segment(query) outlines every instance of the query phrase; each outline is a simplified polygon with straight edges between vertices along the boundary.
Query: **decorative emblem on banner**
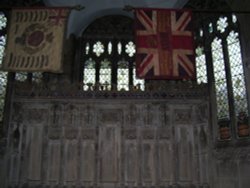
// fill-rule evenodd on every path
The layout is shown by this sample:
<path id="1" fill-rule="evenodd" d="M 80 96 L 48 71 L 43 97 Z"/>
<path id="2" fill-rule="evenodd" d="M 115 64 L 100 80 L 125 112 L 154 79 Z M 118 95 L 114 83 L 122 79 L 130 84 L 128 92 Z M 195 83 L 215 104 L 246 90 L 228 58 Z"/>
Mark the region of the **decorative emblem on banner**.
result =
<path id="1" fill-rule="evenodd" d="M 136 37 L 136 44 L 137 48 L 136 59 L 136 65 L 137 75 L 139 78 L 152 79 L 195 79 L 194 51 L 193 40 L 191 29 L 191 11 L 159 9 L 135 9 Z"/>
<path id="2" fill-rule="evenodd" d="M 53 72 L 62 72 L 62 64 L 63 46 L 65 31 L 65 27 L 67 22 L 67 18 L 69 13 L 69 9 L 61 8 L 42 8 L 40 9 L 16 9 L 12 10 L 10 24 L 10 28 L 8 32 L 8 37 L 6 50 L 6 54 L 4 58 L 3 66 L 3 70 L 10 71 L 23 71 L 30 72 L 34 71 Z"/>

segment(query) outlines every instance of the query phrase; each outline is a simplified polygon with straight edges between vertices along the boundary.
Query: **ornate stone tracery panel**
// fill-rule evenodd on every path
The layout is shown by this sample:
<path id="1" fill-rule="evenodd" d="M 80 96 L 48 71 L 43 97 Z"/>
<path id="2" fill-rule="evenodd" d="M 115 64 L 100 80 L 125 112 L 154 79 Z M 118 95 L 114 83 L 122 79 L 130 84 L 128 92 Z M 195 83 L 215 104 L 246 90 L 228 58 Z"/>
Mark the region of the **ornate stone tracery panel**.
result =
<path id="1" fill-rule="evenodd" d="M 160 102 L 148 100 L 139 101 L 131 100 L 122 101 L 88 100 L 71 101 L 44 99 L 42 108 L 36 105 L 36 101 L 29 101 L 18 102 L 20 107 L 12 112 L 16 114 L 32 112 L 34 116 L 22 116 L 20 124 L 25 123 L 25 131 L 23 126 L 19 127 L 21 133 L 20 146 L 10 160 L 10 169 L 19 168 L 22 176 L 16 175 L 14 170 L 10 170 L 9 185 L 21 184 L 25 183 L 31 186 L 45 185 L 52 186 L 63 186 L 68 187 L 76 185 L 98 187 L 141 187 L 181 185 L 180 186 L 194 185 L 198 182 L 208 183 L 206 167 L 208 164 L 206 155 L 208 151 L 208 121 L 206 115 L 200 114 L 196 119 L 197 110 L 201 105 L 206 106 L 206 101 L 201 100 L 181 102 L 168 100 Z M 38 119 L 36 113 L 40 113 L 42 118 Z M 10 150 L 14 151 L 14 147 L 10 145 Z M 17 121 L 13 117 L 13 125 Z M 22 159 L 21 154 L 26 157 Z"/>

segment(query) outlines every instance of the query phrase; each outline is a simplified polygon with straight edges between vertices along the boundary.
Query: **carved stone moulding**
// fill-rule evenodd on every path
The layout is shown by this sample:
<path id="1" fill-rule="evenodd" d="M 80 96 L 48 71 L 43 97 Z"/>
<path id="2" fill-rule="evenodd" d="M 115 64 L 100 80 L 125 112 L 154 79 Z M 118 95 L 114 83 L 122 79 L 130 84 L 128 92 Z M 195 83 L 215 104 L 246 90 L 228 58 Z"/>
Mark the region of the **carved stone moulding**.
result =
<path id="1" fill-rule="evenodd" d="M 214 155 L 214 156 L 217 160 L 228 161 L 245 160 L 250 161 L 250 148 L 249 146 L 247 147 L 230 148 L 232 147 L 225 148 L 221 148 L 213 151 Z"/>
<path id="2" fill-rule="evenodd" d="M 81 133 L 81 138 L 84 140 L 91 140 L 95 139 L 96 135 L 96 130 L 94 129 L 83 129 Z"/>
<path id="3" fill-rule="evenodd" d="M 49 139 L 56 140 L 56 139 L 60 139 L 62 135 L 62 129 L 60 128 L 54 127 L 50 127 L 48 131 L 48 135 Z"/>
<path id="4" fill-rule="evenodd" d="M 79 130 L 77 128 L 71 127 L 64 127 L 64 134 L 65 138 L 70 140 L 73 139 L 77 139 L 78 134 Z"/>
<path id="5" fill-rule="evenodd" d="M 191 113 L 190 109 L 175 109 L 174 113 L 174 117 L 175 123 L 181 123 L 179 124 L 184 123 L 186 124 L 191 122 L 192 120 Z"/>
<path id="6" fill-rule="evenodd" d="M 123 135 L 124 133 L 125 139 L 132 140 L 137 138 L 137 129 L 131 129 L 133 128 L 129 129 L 125 129 Z"/>
<path id="7" fill-rule="evenodd" d="M 153 129 L 145 129 L 143 130 L 142 131 L 142 135 L 143 139 L 146 139 L 150 140 L 155 138 L 155 130 Z"/>
<path id="8" fill-rule="evenodd" d="M 158 131 L 159 139 L 162 139 L 160 140 L 165 139 L 169 139 L 171 135 L 171 129 L 167 128 L 159 128 Z"/>
<path id="9" fill-rule="evenodd" d="M 133 91 L 135 90 L 129 91 L 118 91 L 114 90 L 110 91 L 93 90 L 89 91 L 83 91 L 76 88 L 80 88 L 77 86 L 73 87 L 72 85 L 64 85 L 64 89 L 51 89 L 42 85 L 29 85 L 27 86 L 22 83 L 15 84 L 14 95 L 19 97 L 42 98 L 72 98 L 95 99 L 182 99 L 203 98 L 207 98 L 208 94 L 207 89 L 207 85 L 203 84 L 204 85 L 190 84 L 166 84 L 162 86 L 155 89 L 150 89 L 150 87 L 144 91 L 139 90 Z"/>

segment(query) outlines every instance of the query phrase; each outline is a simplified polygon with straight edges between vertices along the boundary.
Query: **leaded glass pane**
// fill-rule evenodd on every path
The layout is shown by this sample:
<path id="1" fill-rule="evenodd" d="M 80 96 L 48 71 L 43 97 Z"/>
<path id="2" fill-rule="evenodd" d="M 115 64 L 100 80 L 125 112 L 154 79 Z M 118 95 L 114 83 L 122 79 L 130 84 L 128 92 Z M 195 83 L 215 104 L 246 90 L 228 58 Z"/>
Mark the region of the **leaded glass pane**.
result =
<path id="1" fill-rule="evenodd" d="M 140 87 L 140 89 L 144 91 L 145 89 L 145 83 L 144 79 L 138 79 L 136 76 L 136 70 L 137 69 L 133 68 L 133 82 L 134 86 L 136 86 Z"/>
<path id="2" fill-rule="evenodd" d="M 93 51 L 96 55 L 97 56 L 99 57 L 103 52 L 104 54 L 104 45 L 99 41 L 97 42 L 93 45 Z"/>
<path id="3" fill-rule="evenodd" d="M 38 83 L 42 81 L 43 75 L 41 72 L 36 72 L 32 74 L 32 81 L 37 82 Z"/>
<path id="4" fill-rule="evenodd" d="M 3 113 L 5 97 L 7 81 L 7 73 L 5 72 L 0 71 L 0 123 L 3 119 Z M 0 36 L 0 68 L 2 65 L 2 61 L 5 47 L 6 41 L 6 37 L 4 36 Z M 4 29 L 6 27 L 7 23 L 7 18 L 5 16 L 1 11 L 0 13 L 0 30 Z"/>
<path id="5" fill-rule="evenodd" d="M 128 62 L 127 62 L 123 60 L 118 62 L 117 79 L 117 89 L 120 90 L 129 90 L 129 75 Z"/>
<path id="6" fill-rule="evenodd" d="M 238 114 L 242 111 L 247 112 L 247 105 L 246 90 L 244 76 L 242 62 L 241 54 L 240 49 L 240 45 L 238 37 L 238 33 L 231 31 L 227 39 L 229 55 L 230 66 L 231 70 L 232 80 L 233 91 L 236 114 Z"/>
<path id="7" fill-rule="evenodd" d="M 206 62 L 205 58 L 204 49 L 203 47 L 198 47 L 196 50 L 196 66 L 197 82 L 200 83 L 207 83 L 207 75 Z"/>
<path id="8" fill-rule="evenodd" d="M 7 79 L 7 73 L 3 72 L 0 72 L 0 122 L 2 121 L 3 115 L 4 102 L 6 89 Z"/>
<path id="9" fill-rule="evenodd" d="M 224 32 L 228 25 L 227 18 L 228 17 L 220 17 L 218 21 L 217 22 L 217 30 L 221 32 L 222 34 Z"/>
<path id="10" fill-rule="evenodd" d="M 127 43 L 125 47 L 126 48 L 125 52 L 130 56 L 128 57 L 133 57 L 136 51 L 135 48 L 135 44 L 131 41 Z"/>
<path id="11" fill-rule="evenodd" d="M 94 61 L 90 58 L 85 62 L 84 75 L 84 79 L 83 77 L 84 83 L 84 88 L 82 89 L 87 90 L 88 90 L 90 86 L 96 85 L 95 84 L 95 80 L 96 72 L 95 65 L 95 61 Z"/>
<path id="12" fill-rule="evenodd" d="M 118 51 L 118 54 L 121 54 L 122 50 L 122 45 L 120 41 L 117 45 L 118 50 L 117 48 Z"/>
<path id="13" fill-rule="evenodd" d="M 236 15 L 232 14 L 232 22 L 235 23 L 237 22 L 237 18 Z"/>
<path id="14" fill-rule="evenodd" d="M 101 81 L 99 81 L 101 85 L 104 85 L 107 90 L 110 90 L 111 88 L 111 65 L 110 61 L 109 61 L 105 59 L 105 60 L 101 62 L 100 74 L 99 79 Z"/>
<path id="15" fill-rule="evenodd" d="M 18 72 L 17 74 L 16 72 L 15 79 L 15 80 L 23 82 L 26 81 L 27 77 L 27 73 L 23 72 Z"/>
<path id="16" fill-rule="evenodd" d="M 212 33 L 213 31 L 213 24 L 211 23 L 209 23 L 208 28 L 209 32 Z"/>
<path id="17" fill-rule="evenodd" d="M 111 54 L 112 52 L 112 43 L 110 41 L 108 44 L 108 54 Z"/>
<path id="18" fill-rule="evenodd" d="M 6 41 L 6 37 L 4 36 L 0 36 L 0 64 L 2 64 L 2 60 L 3 58 L 4 52 Z"/>
<path id="19" fill-rule="evenodd" d="M 4 104 L 5 92 L 6 92 L 7 74 L 4 72 L 0 72 L 0 86 L 1 84 L 0 89 L 0 122 L 2 119 L 2 113 Z"/>
<path id="20" fill-rule="evenodd" d="M 6 27 L 7 23 L 7 19 L 5 15 L 1 12 L 0 13 L 0 30 L 4 29 Z"/>
<path id="21" fill-rule="evenodd" d="M 199 32 L 200 37 L 204 36 L 203 35 L 203 30 L 201 28 Z"/>
<path id="22" fill-rule="evenodd" d="M 217 110 L 218 118 L 224 118 L 229 117 L 229 113 L 228 96 L 226 80 L 225 69 L 221 40 L 217 38 L 216 37 L 212 43 L 212 49 L 213 65 L 214 69 L 215 85 L 216 92 L 217 106 Z"/>
<path id="23" fill-rule="evenodd" d="M 88 43 L 87 42 L 85 48 L 85 52 L 88 56 L 90 48 L 90 44 Z"/>

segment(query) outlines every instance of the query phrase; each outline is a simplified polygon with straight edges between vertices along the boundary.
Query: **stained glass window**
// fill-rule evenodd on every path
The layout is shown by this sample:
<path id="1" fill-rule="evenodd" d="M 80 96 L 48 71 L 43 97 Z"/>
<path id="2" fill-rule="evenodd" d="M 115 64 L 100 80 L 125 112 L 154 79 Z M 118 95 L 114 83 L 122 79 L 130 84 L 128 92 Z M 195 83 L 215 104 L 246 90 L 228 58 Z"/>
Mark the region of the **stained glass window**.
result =
<path id="1" fill-rule="evenodd" d="M 124 60 L 118 62 L 117 79 L 117 89 L 120 90 L 129 90 L 129 68 L 128 70 L 129 63 Z"/>
<path id="2" fill-rule="evenodd" d="M 118 54 L 121 54 L 122 50 L 122 46 L 121 42 L 118 42 L 117 46 Z"/>
<path id="3" fill-rule="evenodd" d="M 234 104 L 235 108 L 237 114 L 242 111 L 247 112 L 247 104 L 246 91 L 245 82 L 242 64 L 242 60 L 240 50 L 240 45 L 238 37 L 238 33 L 231 31 L 227 38 L 227 42 L 229 54 L 230 67 L 231 71 L 232 81 L 234 100 Z"/>
<path id="4" fill-rule="evenodd" d="M 21 81 L 22 82 L 26 81 L 27 77 L 27 73 L 25 72 L 19 72 L 15 74 L 15 80 L 17 81 Z"/>
<path id="5" fill-rule="evenodd" d="M 117 16 L 105 16 L 97 19 L 87 27 L 87 29 L 83 31 L 81 38 L 82 44 L 79 49 L 81 52 L 80 60 L 83 64 L 79 65 L 84 68 L 80 74 L 84 76 L 82 78 L 84 84 L 91 83 L 95 88 L 121 91 L 122 90 L 129 90 L 138 84 L 141 84 L 141 88 L 144 88 L 144 81 L 136 78 L 134 65 L 136 48 L 133 39 L 134 39 L 133 26 L 133 19 L 126 16 Z M 89 61 L 91 58 L 94 62 L 92 67 L 86 66 L 85 63 Z M 88 87 L 86 86 L 82 89 L 86 90 Z"/>
<path id="6" fill-rule="evenodd" d="M 206 62 L 205 58 L 204 49 L 203 47 L 197 47 L 196 50 L 196 65 L 197 81 L 199 83 L 207 83 L 207 77 Z"/>
<path id="7" fill-rule="evenodd" d="M 125 47 L 126 48 L 125 52 L 130 56 L 128 57 L 133 57 L 134 56 L 136 51 L 135 48 L 135 44 L 131 41 L 127 43 Z"/>
<path id="8" fill-rule="evenodd" d="M 93 52 L 97 55 L 95 56 L 99 56 L 104 53 L 104 45 L 99 41 L 95 43 L 93 47 Z"/>
<path id="9" fill-rule="evenodd" d="M 232 130 L 237 130 L 237 117 L 240 112 L 243 112 L 249 115 L 247 103 L 248 104 L 246 93 L 246 86 L 242 60 L 241 55 L 241 49 L 238 30 L 238 24 L 237 17 L 234 14 L 230 15 L 218 15 L 217 20 L 214 20 L 214 14 L 211 22 L 211 17 L 206 16 L 197 29 L 196 36 L 197 43 L 196 54 L 196 60 L 197 82 L 207 82 L 207 75 L 211 81 L 210 85 L 215 84 L 210 88 L 215 88 L 215 97 L 216 103 L 212 103 L 213 107 L 217 108 L 217 118 L 219 126 L 226 126 L 220 124 L 221 120 L 227 122 L 227 126 L 232 126 Z M 232 138 L 233 133 L 225 138 L 226 139 Z M 219 139 L 225 139 L 220 134 Z M 205 32 L 201 34 L 201 27 Z M 206 44 L 206 50 L 203 48 Z M 207 74 L 206 70 L 209 71 Z"/>
<path id="10" fill-rule="evenodd" d="M 212 51 L 213 63 L 214 71 L 215 83 L 216 93 L 217 105 L 217 109 L 218 117 L 220 118 L 224 118 L 229 117 L 229 113 L 228 96 L 227 86 L 226 79 L 225 66 L 222 48 L 222 43 L 221 45 L 222 40 L 217 38 L 216 37 L 212 43 Z"/>
<path id="11" fill-rule="evenodd" d="M 104 85 L 107 90 L 110 90 L 111 88 L 111 62 L 105 59 L 105 61 L 104 59 L 101 63 L 99 76 L 100 80 L 99 78 L 100 81 L 99 81 L 101 85 Z"/>
<path id="12" fill-rule="evenodd" d="M 145 83 L 144 79 L 140 79 L 136 77 L 136 70 L 137 69 L 133 68 L 133 85 L 137 87 L 137 89 L 145 90 Z"/>
<path id="13" fill-rule="evenodd" d="M 228 26 L 227 17 L 220 17 L 218 21 L 217 22 L 217 30 L 221 32 L 222 34 Z"/>
<path id="14" fill-rule="evenodd" d="M 108 44 L 108 54 L 110 55 L 112 52 L 112 43 L 110 41 Z"/>
<path id="15" fill-rule="evenodd" d="M 4 102 L 6 89 L 7 79 L 7 73 L 5 72 L 0 71 L 0 122 L 1 122 L 3 118 L 3 114 Z M 4 54 L 4 50 L 6 42 L 6 37 L 2 35 L 2 37 L 0 34 L 0 66 L 1 68 L 3 56 Z M 1 12 L 0 13 L 0 31 L 4 30 L 6 27 L 7 23 L 7 19 L 5 15 Z"/>
<path id="16" fill-rule="evenodd" d="M 85 63 L 84 74 L 84 79 L 83 77 L 84 84 L 84 88 L 82 89 L 86 90 L 91 89 L 89 88 L 95 84 L 95 76 L 96 74 L 95 63 L 90 57 Z"/>
<path id="17" fill-rule="evenodd" d="M 37 82 L 38 83 L 42 81 L 43 76 L 42 72 L 35 72 L 33 73 L 32 74 L 32 80 L 33 82 Z"/>
<path id="18" fill-rule="evenodd" d="M 88 43 L 87 42 L 85 48 L 85 52 L 88 56 L 90 48 L 90 44 Z"/>

